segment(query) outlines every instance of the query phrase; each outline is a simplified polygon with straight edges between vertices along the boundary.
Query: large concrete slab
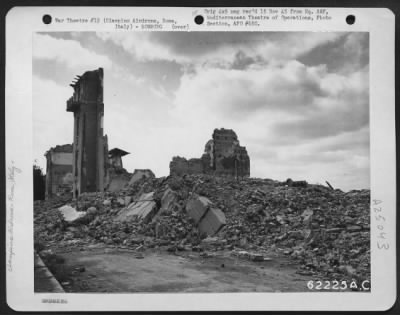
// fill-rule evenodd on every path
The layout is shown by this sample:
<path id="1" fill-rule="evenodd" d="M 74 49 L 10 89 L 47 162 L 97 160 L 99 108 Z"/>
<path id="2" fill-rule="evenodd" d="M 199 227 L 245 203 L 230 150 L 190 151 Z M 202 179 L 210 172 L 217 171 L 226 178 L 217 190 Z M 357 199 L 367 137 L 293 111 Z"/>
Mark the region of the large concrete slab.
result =
<path id="1" fill-rule="evenodd" d="M 196 224 L 198 224 L 207 211 L 208 209 L 212 204 L 210 200 L 205 197 L 201 196 L 195 196 L 188 201 L 186 207 L 186 211 L 189 216 L 194 220 Z"/>
<path id="2" fill-rule="evenodd" d="M 214 208 L 210 208 L 202 219 L 198 226 L 200 233 L 204 233 L 208 235 L 213 235 L 219 231 L 225 224 L 226 226 L 226 219 L 224 214 L 220 209 Z"/>
<path id="3" fill-rule="evenodd" d="M 153 217 L 156 212 L 157 208 L 156 203 L 153 198 L 155 192 L 146 193 L 142 194 L 138 200 L 132 203 L 126 208 L 122 209 L 116 220 L 120 221 L 135 220 L 135 219 L 140 220 L 147 222 Z"/>

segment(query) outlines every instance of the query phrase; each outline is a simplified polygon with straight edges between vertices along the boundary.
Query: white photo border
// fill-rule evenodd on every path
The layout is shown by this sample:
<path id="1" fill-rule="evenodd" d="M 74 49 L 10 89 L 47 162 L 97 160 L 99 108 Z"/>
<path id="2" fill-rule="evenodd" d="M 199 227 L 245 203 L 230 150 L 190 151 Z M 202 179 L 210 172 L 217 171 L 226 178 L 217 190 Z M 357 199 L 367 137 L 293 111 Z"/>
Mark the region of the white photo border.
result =
<path id="1" fill-rule="evenodd" d="M 233 31 L 272 31 L 369 32 L 370 54 L 370 158 L 371 188 L 371 275 L 372 291 L 367 293 L 351 292 L 255 293 L 230 293 L 116 294 L 34 293 L 33 219 L 32 136 L 32 34 L 36 32 L 105 31 L 114 31 L 111 25 L 97 24 L 43 24 L 42 15 L 48 14 L 62 18 L 101 16 L 117 18 L 125 17 L 172 18 L 183 24 L 190 24 L 190 31 L 225 31 L 220 27 L 193 24 L 194 11 L 201 13 L 204 8 L 92 7 L 15 7 L 8 12 L 6 19 L 6 170 L 7 181 L 6 188 L 7 233 L 6 237 L 7 303 L 12 309 L 20 311 L 135 311 L 226 310 L 388 310 L 396 300 L 396 150 L 395 133 L 395 78 L 394 50 L 395 19 L 392 11 L 384 8 L 327 8 L 333 19 L 316 23 L 301 21 L 284 22 L 278 21 L 261 22 L 259 27 L 235 27 Z M 374 205 L 381 201 L 379 205 L 381 213 L 386 218 L 384 227 L 388 249 L 378 247 L 381 222 L 375 220 Z M 67 304 L 42 304 L 42 298 L 52 298 L 67 299 Z M 350 14 L 356 15 L 356 23 L 352 25 L 345 24 L 345 17 Z"/>

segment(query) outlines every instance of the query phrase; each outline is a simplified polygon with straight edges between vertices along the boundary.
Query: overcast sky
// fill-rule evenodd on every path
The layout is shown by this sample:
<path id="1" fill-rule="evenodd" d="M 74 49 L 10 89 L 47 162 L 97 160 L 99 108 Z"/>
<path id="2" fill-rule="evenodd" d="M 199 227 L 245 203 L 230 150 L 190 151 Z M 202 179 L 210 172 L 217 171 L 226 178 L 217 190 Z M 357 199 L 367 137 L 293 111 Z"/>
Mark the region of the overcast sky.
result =
<path id="1" fill-rule="evenodd" d="M 67 33 L 37 33 L 33 39 L 33 86 L 34 158 L 45 170 L 45 151 L 58 144 L 73 143 L 73 114 L 66 111 L 66 101 L 74 91 L 69 85 L 75 76 L 89 70 L 104 67 L 104 97 L 105 109 L 104 126 L 109 142 L 109 149 L 117 147 L 132 153 L 123 158 L 124 167 L 131 173 L 136 168 L 151 168 L 157 177 L 168 175 L 170 161 L 173 156 L 200 157 L 215 128 L 227 128 L 235 130 L 241 144 L 247 148 L 251 163 L 251 176 L 281 180 L 292 179 L 324 184 L 326 180 L 336 187 L 344 190 L 369 188 L 369 48 L 368 33 L 293 32 L 242 33 L 201 32 L 124 32 L 116 33 L 71 32 Z"/>

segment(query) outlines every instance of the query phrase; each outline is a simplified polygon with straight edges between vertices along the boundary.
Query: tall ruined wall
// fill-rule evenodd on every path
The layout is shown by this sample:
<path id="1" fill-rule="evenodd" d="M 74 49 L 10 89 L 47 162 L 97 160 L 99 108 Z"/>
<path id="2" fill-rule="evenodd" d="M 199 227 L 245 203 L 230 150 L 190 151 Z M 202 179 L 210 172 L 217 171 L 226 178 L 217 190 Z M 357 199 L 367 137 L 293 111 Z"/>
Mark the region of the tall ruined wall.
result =
<path id="1" fill-rule="evenodd" d="M 250 177 L 250 160 L 245 147 L 240 146 L 238 138 L 234 130 L 221 128 L 223 129 L 215 129 L 212 136 L 212 139 L 206 143 L 204 153 L 200 159 L 195 158 L 188 160 L 182 157 L 174 157 L 170 164 L 170 174 L 178 175 L 189 174 L 212 174 L 221 176 L 244 177 Z"/>
<path id="2" fill-rule="evenodd" d="M 245 177 L 250 175 L 250 161 L 245 147 L 241 147 L 239 144 L 238 138 L 236 134 L 233 130 L 221 128 L 223 129 L 215 129 L 213 134 L 214 152 L 215 174 L 222 175 L 240 177 Z"/>
<path id="3" fill-rule="evenodd" d="M 248 154 L 246 148 L 241 146 L 237 146 L 235 149 L 235 154 L 237 161 L 236 165 L 237 169 L 237 176 L 242 177 L 249 177 L 250 175 L 250 159 Z"/>
<path id="4" fill-rule="evenodd" d="M 74 137 L 73 164 L 74 186 L 74 195 L 78 195 L 83 192 L 103 191 L 107 178 L 107 163 L 108 155 L 105 151 L 107 150 L 107 140 L 103 135 L 103 118 L 104 114 L 103 93 L 103 68 L 92 71 L 87 71 L 82 75 L 77 77 L 71 85 L 74 90 L 72 97 L 67 100 L 67 111 L 74 113 Z"/>

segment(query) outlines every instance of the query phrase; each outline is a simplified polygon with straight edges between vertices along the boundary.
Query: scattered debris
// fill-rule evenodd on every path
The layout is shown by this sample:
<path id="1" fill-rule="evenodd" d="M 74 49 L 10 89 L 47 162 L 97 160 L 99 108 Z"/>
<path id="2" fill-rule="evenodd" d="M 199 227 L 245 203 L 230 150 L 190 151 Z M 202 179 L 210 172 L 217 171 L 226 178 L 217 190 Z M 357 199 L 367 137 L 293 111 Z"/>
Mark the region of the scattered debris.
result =
<path id="1" fill-rule="evenodd" d="M 317 274 L 328 277 L 349 277 L 366 279 L 370 277 L 370 224 L 369 220 L 370 190 L 354 190 L 347 193 L 320 185 L 289 185 L 268 179 L 245 178 L 238 181 L 233 178 L 199 174 L 181 176 L 169 176 L 165 178 L 144 177 L 116 192 L 82 193 L 74 204 L 68 199 L 59 197 L 44 201 L 35 201 L 35 247 L 88 245 L 101 243 L 111 246 L 123 246 L 139 252 L 151 248 L 163 248 L 171 252 L 188 251 L 203 253 L 201 257 L 208 257 L 217 251 L 229 251 L 234 256 L 257 262 L 268 261 L 271 252 L 291 259 L 299 265 L 301 274 Z M 63 206 L 79 216 L 79 220 L 69 220 L 57 209 Z"/>

